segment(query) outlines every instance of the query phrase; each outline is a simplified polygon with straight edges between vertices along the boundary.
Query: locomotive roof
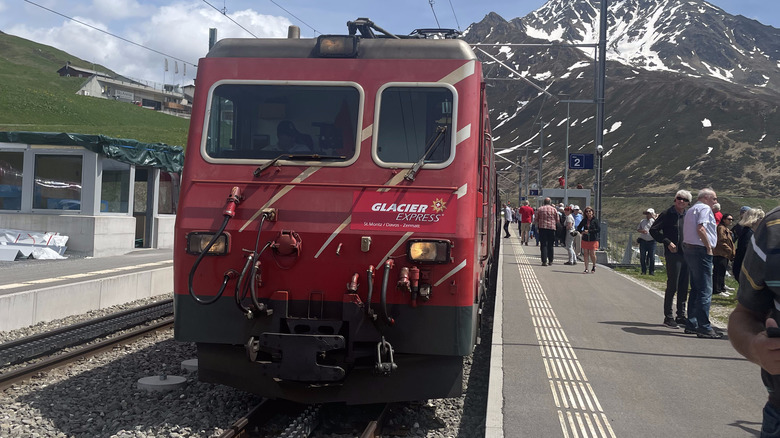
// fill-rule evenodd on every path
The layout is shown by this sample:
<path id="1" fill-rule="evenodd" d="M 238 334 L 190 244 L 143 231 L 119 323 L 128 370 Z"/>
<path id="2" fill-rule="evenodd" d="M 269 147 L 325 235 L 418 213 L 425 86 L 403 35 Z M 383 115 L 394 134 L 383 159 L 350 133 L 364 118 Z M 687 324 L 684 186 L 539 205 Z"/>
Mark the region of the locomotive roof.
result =
<path id="1" fill-rule="evenodd" d="M 475 60 L 476 56 L 470 46 L 465 41 L 456 39 L 400 39 L 378 38 L 360 38 L 357 59 L 454 59 Z M 216 43 L 206 56 L 208 58 L 216 57 L 259 58 L 319 58 L 315 50 L 317 39 L 301 39 L 277 38 L 275 39 L 223 39 Z"/>

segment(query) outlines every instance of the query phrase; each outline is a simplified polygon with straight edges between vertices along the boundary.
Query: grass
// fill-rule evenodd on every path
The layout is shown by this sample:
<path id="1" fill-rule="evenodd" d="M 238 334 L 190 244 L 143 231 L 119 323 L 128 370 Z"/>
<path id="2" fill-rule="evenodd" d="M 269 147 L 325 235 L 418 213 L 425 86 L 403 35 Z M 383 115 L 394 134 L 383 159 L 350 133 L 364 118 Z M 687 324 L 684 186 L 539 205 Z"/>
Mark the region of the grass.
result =
<path id="1" fill-rule="evenodd" d="M 151 143 L 165 143 L 171 145 L 186 146 L 189 120 L 161 113 L 126 103 L 75 94 L 87 78 L 61 77 L 55 72 L 69 61 L 72 65 L 98 71 L 114 73 L 104 67 L 87 62 L 52 47 L 39 44 L 10 35 L 0 33 L 0 131 L 20 131 L 65 132 L 87 134 L 100 134 L 120 138 L 128 138 Z"/>
<path id="2" fill-rule="evenodd" d="M 726 326 L 728 317 L 736 306 L 737 302 L 736 297 L 736 292 L 738 284 L 733 277 L 727 276 L 725 282 L 727 286 L 734 288 L 729 297 L 724 297 L 720 295 L 713 295 L 711 303 L 710 316 L 711 320 L 721 326 Z M 615 268 L 615 271 L 633 278 L 645 285 L 659 292 L 664 293 L 666 286 L 666 273 L 664 267 L 657 267 L 654 276 L 642 275 L 640 269 L 637 265 L 636 267 L 621 267 Z"/>

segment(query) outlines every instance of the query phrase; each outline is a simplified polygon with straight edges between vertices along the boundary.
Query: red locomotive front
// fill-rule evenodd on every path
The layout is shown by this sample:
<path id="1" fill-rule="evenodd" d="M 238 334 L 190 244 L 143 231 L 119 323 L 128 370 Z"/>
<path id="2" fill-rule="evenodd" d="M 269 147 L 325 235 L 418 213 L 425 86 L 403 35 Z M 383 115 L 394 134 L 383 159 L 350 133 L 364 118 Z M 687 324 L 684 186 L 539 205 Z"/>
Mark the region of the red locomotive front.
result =
<path id="1" fill-rule="evenodd" d="M 466 42 L 453 39 L 395 39 L 350 35 L 300 39 L 222 40 L 200 61 L 176 226 L 175 281 L 175 339 L 198 343 L 199 379 L 229 385 L 266 396 L 310 403 L 337 401 L 365 403 L 459 396 L 463 358 L 472 352 L 478 332 L 478 315 L 495 252 L 495 173 L 480 64 Z"/>

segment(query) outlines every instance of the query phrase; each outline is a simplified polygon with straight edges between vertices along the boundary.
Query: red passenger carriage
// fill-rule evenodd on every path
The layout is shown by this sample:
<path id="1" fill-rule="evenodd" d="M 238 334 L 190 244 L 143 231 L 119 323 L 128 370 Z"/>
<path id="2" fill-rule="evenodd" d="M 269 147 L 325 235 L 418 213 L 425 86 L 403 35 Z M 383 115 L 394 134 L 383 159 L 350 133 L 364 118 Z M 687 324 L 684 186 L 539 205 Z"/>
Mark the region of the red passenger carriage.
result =
<path id="1" fill-rule="evenodd" d="M 469 45 L 458 39 L 400 38 L 374 35 L 367 20 L 350 23 L 353 35 L 298 39 L 231 39 L 219 41 L 199 65 L 175 236 L 175 339 L 198 344 L 199 379 L 229 385 L 265 396 L 307 402 L 367 403 L 457 396 L 461 393 L 463 358 L 472 352 L 479 330 L 479 315 L 497 253 L 494 161 L 481 67 Z"/>

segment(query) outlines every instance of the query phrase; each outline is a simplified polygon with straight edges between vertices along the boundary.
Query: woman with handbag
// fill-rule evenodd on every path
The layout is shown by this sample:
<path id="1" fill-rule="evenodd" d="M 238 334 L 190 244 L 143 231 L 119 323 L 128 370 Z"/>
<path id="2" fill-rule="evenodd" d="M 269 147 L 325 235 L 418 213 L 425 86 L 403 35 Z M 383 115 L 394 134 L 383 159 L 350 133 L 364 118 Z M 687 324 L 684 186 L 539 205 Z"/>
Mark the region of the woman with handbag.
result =
<path id="1" fill-rule="evenodd" d="M 594 210 L 588 205 L 584 210 L 585 216 L 577 228 L 582 236 L 582 246 L 585 269 L 584 273 L 588 273 L 589 259 L 592 263 L 591 273 L 595 273 L 596 258 L 595 251 L 597 251 L 599 246 L 599 239 L 600 227 L 598 219 L 595 216 Z"/>

